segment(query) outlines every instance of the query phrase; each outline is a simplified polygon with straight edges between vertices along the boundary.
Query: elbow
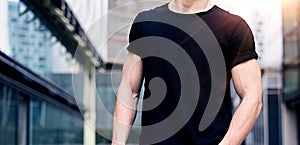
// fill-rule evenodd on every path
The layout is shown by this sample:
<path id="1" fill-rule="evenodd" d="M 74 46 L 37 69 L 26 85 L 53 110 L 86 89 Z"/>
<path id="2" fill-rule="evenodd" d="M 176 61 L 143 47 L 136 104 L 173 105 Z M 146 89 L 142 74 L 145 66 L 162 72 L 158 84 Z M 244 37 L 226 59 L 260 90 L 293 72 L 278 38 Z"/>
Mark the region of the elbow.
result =
<path id="1" fill-rule="evenodd" d="M 261 111 L 263 106 L 262 100 L 262 96 L 260 93 L 258 96 L 257 94 L 257 99 L 253 99 L 257 101 L 254 101 L 254 106 L 256 113 L 257 111 L 257 115 L 258 117 Z"/>
<path id="2" fill-rule="evenodd" d="M 263 105 L 262 101 L 258 101 L 256 104 L 256 105 L 259 111 L 260 110 L 261 110 Z"/>
<path id="3" fill-rule="evenodd" d="M 257 114 L 258 115 L 259 115 L 261 111 L 263 106 L 262 99 L 262 94 L 261 92 L 258 92 L 254 93 L 245 93 L 245 97 L 244 95 L 243 100 L 244 100 L 250 104 L 248 105 L 251 105 L 253 109 Z"/>
<path id="4" fill-rule="evenodd" d="M 253 112 L 255 116 L 255 120 L 258 118 L 261 112 L 263 106 L 262 102 L 258 102 L 258 104 L 257 102 L 253 108 Z"/>
<path id="5" fill-rule="evenodd" d="M 259 115 L 262 109 L 263 105 L 262 101 L 261 101 L 257 103 L 257 111 L 258 113 L 257 114 Z"/>
<path id="6" fill-rule="evenodd" d="M 260 91 L 257 96 L 258 98 L 257 104 L 257 108 L 259 113 L 261 112 L 263 106 L 262 97 L 262 91 Z"/>

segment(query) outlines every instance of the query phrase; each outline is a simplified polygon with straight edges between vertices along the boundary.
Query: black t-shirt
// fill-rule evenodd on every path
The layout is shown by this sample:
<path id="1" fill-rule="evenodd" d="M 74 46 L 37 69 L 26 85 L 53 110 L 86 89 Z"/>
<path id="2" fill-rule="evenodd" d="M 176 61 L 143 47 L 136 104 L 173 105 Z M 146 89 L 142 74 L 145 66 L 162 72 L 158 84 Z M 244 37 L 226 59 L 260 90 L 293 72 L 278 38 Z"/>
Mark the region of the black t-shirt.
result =
<path id="1" fill-rule="evenodd" d="M 229 82 L 231 78 L 231 70 L 234 66 L 251 59 L 257 59 L 253 35 L 249 27 L 241 17 L 232 14 L 216 6 L 205 12 L 201 12 L 196 14 L 208 27 L 214 35 L 221 50 L 226 72 L 218 72 L 226 74 L 226 82 L 224 99 L 217 115 L 209 126 L 204 131 L 199 131 L 198 127 L 204 111 L 208 103 L 211 92 L 212 85 L 211 72 L 207 57 L 200 46 L 196 42 L 193 37 L 174 25 L 155 21 L 148 21 L 152 18 L 166 20 L 170 22 L 174 19 L 179 23 L 183 24 L 186 22 L 186 28 L 195 30 L 203 28 L 202 24 L 190 24 L 185 18 L 194 14 L 182 14 L 173 12 L 168 9 L 168 5 L 166 4 L 161 6 L 138 14 L 130 30 L 128 51 L 136 54 L 142 57 L 143 65 L 143 76 L 145 80 L 144 87 L 144 99 L 149 99 L 149 97 L 154 97 L 153 101 L 163 99 L 154 108 L 142 111 L 142 131 L 140 137 L 140 144 L 178 145 L 216 145 L 222 140 L 228 129 L 232 117 L 231 106 L 230 87 Z M 155 124 L 162 122 L 172 114 L 176 108 L 183 113 L 182 117 L 186 117 L 185 106 L 177 107 L 182 93 L 181 74 L 179 74 L 177 68 L 174 63 L 168 61 L 173 58 L 178 59 L 179 66 L 183 67 L 188 65 L 180 54 L 169 53 L 173 50 L 169 45 L 165 45 L 166 39 L 175 43 L 188 54 L 196 68 L 199 78 L 200 85 L 199 98 L 196 108 L 186 123 L 173 135 L 161 141 L 157 142 L 158 138 L 164 135 L 161 128 L 155 128 Z M 152 79 L 157 77 L 161 78 L 164 82 L 167 88 L 164 96 L 156 95 L 156 92 L 161 92 L 162 88 L 149 85 Z M 161 39 L 146 39 L 146 42 L 141 45 L 132 45 L 134 41 L 152 37 L 163 38 Z M 171 121 L 180 122 L 181 118 L 176 117 Z M 143 129 L 145 126 L 152 127 L 151 131 Z M 143 107 L 147 108 L 147 104 L 143 103 Z M 162 57 L 168 57 L 171 59 L 166 59 Z M 154 98 L 156 97 L 165 97 L 163 98 Z"/>

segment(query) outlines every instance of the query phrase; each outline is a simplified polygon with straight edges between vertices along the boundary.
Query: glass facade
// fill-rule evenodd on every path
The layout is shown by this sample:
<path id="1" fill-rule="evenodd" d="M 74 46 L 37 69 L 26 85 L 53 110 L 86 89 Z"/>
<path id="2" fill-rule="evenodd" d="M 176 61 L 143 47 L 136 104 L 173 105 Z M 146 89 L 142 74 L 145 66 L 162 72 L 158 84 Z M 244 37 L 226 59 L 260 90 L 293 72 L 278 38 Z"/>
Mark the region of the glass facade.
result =
<path id="1" fill-rule="evenodd" d="M 67 144 L 74 145 L 83 144 L 83 119 L 75 117 L 71 114 L 50 104 L 34 99 L 30 100 L 30 131 L 31 135 L 30 142 L 31 145 L 46 145 L 50 144 L 57 145 Z"/>
<path id="2" fill-rule="evenodd" d="M 53 36 L 49 30 L 41 23 L 31 11 L 24 13 L 21 11 L 25 11 L 26 7 L 23 3 L 19 2 L 9 1 L 8 4 L 9 42 L 10 46 L 8 55 L 15 60 L 32 71 L 43 77 L 53 83 L 60 86 L 61 88 L 71 94 L 73 89 L 67 88 L 63 85 L 65 83 L 57 83 L 56 75 L 65 74 L 71 74 L 72 72 L 76 73 L 78 66 L 77 62 L 73 59 L 72 59 L 70 54 L 66 52 L 66 48 L 59 42 L 57 42 L 57 38 Z M 59 80 L 64 82 L 68 81 L 72 82 L 71 79 L 66 78 L 65 80 Z"/>
<path id="3" fill-rule="evenodd" d="M 15 88 L 10 84 L 0 81 L 0 114 L 1 112 L 0 121 L 0 145 L 21 145 L 25 144 L 34 145 L 63 145 L 67 144 L 72 145 L 76 145 L 83 144 L 83 118 L 79 115 L 71 111 L 67 111 L 56 104 L 52 104 L 43 100 L 37 98 L 41 97 L 39 96 L 30 95 Z"/>
<path id="4" fill-rule="evenodd" d="M 9 2 L 8 10 L 9 36 L 10 52 L 10 56 L 25 66 L 29 68 L 35 72 L 42 75 L 51 72 L 51 50 L 52 44 L 49 40 L 51 36 L 50 32 L 45 29 L 46 28 L 39 25 L 41 25 L 39 21 L 34 21 L 34 14 L 30 12 L 20 15 L 20 7 L 25 7 L 18 2 Z"/>
<path id="5" fill-rule="evenodd" d="M 4 54 L 0 51 L 0 62 L 1 66 L 0 77 L 0 145 L 80 145 L 84 144 L 84 137 L 83 133 L 84 123 L 83 115 L 81 111 L 87 107 L 82 105 L 83 100 L 83 94 L 79 94 L 79 103 L 75 100 L 72 81 L 72 77 L 75 76 L 83 77 L 79 74 L 79 64 L 75 61 L 70 52 L 67 52 L 66 47 L 62 46 L 63 42 L 58 42 L 58 38 L 53 35 L 33 12 L 26 10 L 26 6 L 22 2 L 8 1 L 8 12 L 9 48 L 9 53 Z M 100 84 L 101 91 L 107 95 L 104 101 L 109 102 L 108 107 L 112 111 L 115 97 L 113 89 L 105 84 Z M 109 143 L 109 141 L 101 136 L 97 134 L 97 143 Z M 77 90 L 75 93 L 82 93 L 84 90 Z M 82 79 L 78 83 L 83 87 Z M 106 131 L 111 133 L 111 127 Z M 105 121 L 109 124 L 112 120 Z M 109 78 L 111 75 L 104 75 Z M 68 10 L 68 16 L 71 11 Z"/>
<path id="6" fill-rule="evenodd" d="M 290 0 L 286 1 L 283 1 L 283 19 L 284 47 L 284 55 L 283 64 L 284 86 L 284 93 L 287 98 L 285 99 L 288 99 L 288 94 L 292 94 L 294 92 L 299 91 L 300 87 L 300 76 L 299 78 L 300 72 L 299 62 L 300 54 L 300 14 L 298 13 L 300 9 L 300 2 L 297 0 Z"/>
<path id="7" fill-rule="evenodd" d="M 64 47 L 53 37 L 51 33 L 35 16 L 31 11 L 21 12 L 26 10 L 26 5 L 19 2 L 9 1 L 7 6 L 8 10 L 9 47 L 10 52 L 5 55 L 1 52 L 0 59 L 1 66 L 0 77 L 0 145 L 79 145 L 83 144 L 83 119 L 81 114 L 77 108 L 76 102 L 72 101 L 72 79 L 73 66 L 77 65 L 66 51 Z M 65 77 L 66 72 L 68 77 Z"/>
<path id="8" fill-rule="evenodd" d="M 299 14 L 300 8 L 300 0 L 283 0 L 283 22 L 284 46 L 283 51 L 284 49 L 283 64 L 283 91 L 284 97 L 283 101 L 287 107 L 288 114 L 290 114 L 287 119 L 291 122 L 286 128 L 287 132 L 294 132 L 294 135 L 287 136 L 285 142 L 291 142 L 296 144 L 300 144 L 300 12 Z"/>
<path id="9" fill-rule="evenodd" d="M 17 145 L 17 132 L 18 110 L 17 112 L 18 106 L 18 95 L 15 90 L 14 90 L 10 87 L 6 86 L 1 83 L 0 84 L 0 115 L 1 113 L 0 120 L 0 145 Z"/>

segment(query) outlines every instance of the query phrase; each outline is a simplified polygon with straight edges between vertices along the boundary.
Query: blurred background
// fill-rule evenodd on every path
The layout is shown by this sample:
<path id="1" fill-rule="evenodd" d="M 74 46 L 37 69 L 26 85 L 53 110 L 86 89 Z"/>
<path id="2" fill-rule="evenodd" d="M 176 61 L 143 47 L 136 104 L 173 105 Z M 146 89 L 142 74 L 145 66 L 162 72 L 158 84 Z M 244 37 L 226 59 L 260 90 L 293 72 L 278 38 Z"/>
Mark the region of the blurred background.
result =
<path id="1" fill-rule="evenodd" d="M 163 4 L 166 0 L 44 0 L 0 0 L 0 115 L 0 145 L 102 145 L 110 143 L 112 124 L 112 117 L 116 96 L 115 92 L 120 81 L 121 69 L 126 53 L 125 49 L 127 44 L 130 25 L 138 12 Z M 245 19 L 250 26 L 254 34 L 256 42 L 256 50 L 259 54 L 259 62 L 262 70 L 263 84 L 263 109 L 254 127 L 245 140 L 245 145 L 300 145 L 299 133 L 300 129 L 300 0 L 214 0 L 213 2 L 222 8 Z M 138 145 L 138 139 L 140 119 L 139 112 L 127 144 Z M 233 111 L 237 107 L 240 101 L 233 89 L 232 91 Z"/>

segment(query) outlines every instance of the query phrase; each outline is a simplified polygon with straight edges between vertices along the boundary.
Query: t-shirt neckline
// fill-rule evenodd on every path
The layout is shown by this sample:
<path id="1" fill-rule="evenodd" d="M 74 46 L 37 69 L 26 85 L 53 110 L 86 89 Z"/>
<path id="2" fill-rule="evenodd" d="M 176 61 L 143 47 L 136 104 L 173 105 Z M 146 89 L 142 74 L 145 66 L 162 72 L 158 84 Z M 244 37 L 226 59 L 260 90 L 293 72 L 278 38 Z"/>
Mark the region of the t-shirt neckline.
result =
<path id="1" fill-rule="evenodd" d="M 166 10 L 170 13 L 174 14 L 175 15 L 192 15 L 196 14 L 199 15 L 208 13 L 212 11 L 216 8 L 218 7 L 214 4 L 213 5 L 211 8 L 205 11 L 201 11 L 193 13 L 181 13 L 173 11 L 169 8 L 169 3 L 171 2 L 169 2 L 164 5 L 164 6 Z"/>

